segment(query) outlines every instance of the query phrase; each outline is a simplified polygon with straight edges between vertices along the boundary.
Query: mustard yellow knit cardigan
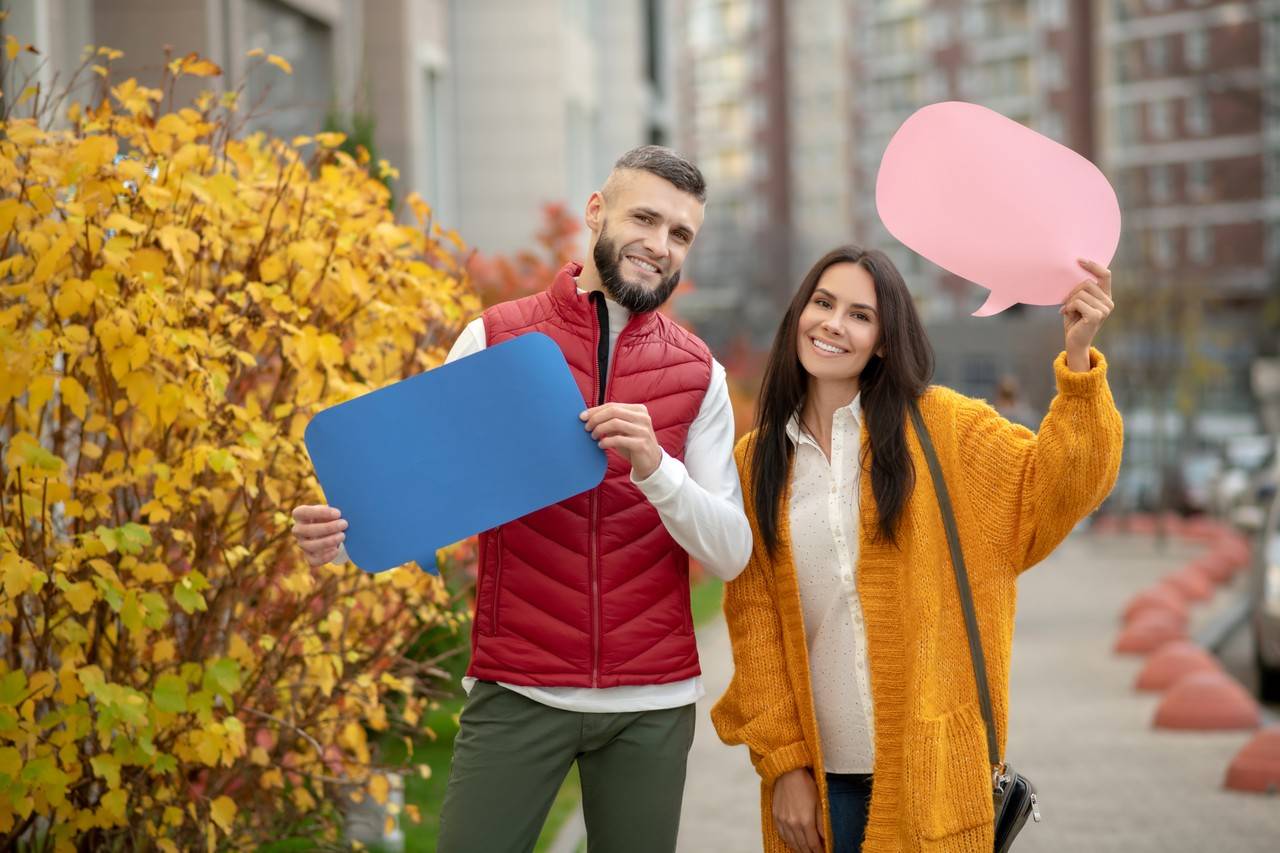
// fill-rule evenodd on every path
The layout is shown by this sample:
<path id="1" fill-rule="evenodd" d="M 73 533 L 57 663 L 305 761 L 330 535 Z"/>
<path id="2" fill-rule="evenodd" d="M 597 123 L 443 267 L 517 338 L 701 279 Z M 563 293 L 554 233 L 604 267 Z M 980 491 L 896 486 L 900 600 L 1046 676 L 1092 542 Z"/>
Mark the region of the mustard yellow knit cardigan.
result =
<path id="1" fill-rule="evenodd" d="M 993 815 L 985 736 L 947 543 L 926 462 L 908 420 L 908 446 L 917 479 L 902 516 L 897 548 L 877 538 L 877 512 L 868 471 L 861 476 L 859 552 L 856 582 L 865 619 L 875 727 L 874 784 L 864 851 L 957 851 L 990 853 Z M 1054 363 L 1058 392 L 1037 434 L 1004 420 L 987 404 L 942 387 L 930 387 L 920 404 L 952 497 L 979 621 L 1002 753 L 1006 734 L 1009 670 L 1018 574 L 1046 557 L 1113 488 L 1121 457 L 1122 424 L 1107 383 L 1105 359 L 1093 349 L 1089 372 L 1070 372 L 1063 353 Z M 771 795 L 775 778 L 800 766 L 814 769 L 829 826 L 819 735 L 812 700 L 805 633 L 785 510 L 780 513 L 779 550 L 772 560 L 765 551 L 755 517 L 748 434 L 737 444 L 736 457 L 756 546 L 745 572 L 726 587 L 724 606 L 732 641 L 735 672 L 729 689 L 712 710 L 712 721 L 725 744 L 746 744 L 760 779 L 764 851 L 786 851 L 772 824 Z"/>

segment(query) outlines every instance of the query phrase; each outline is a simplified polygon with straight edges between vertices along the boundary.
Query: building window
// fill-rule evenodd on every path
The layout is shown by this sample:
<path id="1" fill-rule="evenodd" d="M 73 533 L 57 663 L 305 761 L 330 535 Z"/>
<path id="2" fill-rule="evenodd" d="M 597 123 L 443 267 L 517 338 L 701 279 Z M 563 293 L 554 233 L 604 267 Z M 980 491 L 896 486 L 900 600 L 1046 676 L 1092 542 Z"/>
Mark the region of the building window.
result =
<path id="1" fill-rule="evenodd" d="M 1166 73 L 1168 69 L 1168 52 L 1166 39 L 1162 35 L 1145 40 L 1143 48 L 1146 69 L 1149 74 L 1160 75 Z"/>
<path id="2" fill-rule="evenodd" d="M 1208 56 L 1208 35 L 1206 31 L 1201 29 L 1191 29 L 1184 34 L 1183 49 L 1185 65 L 1190 69 L 1199 69 L 1205 66 Z"/>
<path id="3" fill-rule="evenodd" d="M 1172 194 L 1171 190 L 1170 171 L 1168 165 L 1158 164 L 1148 168 L 1148 193 L 1150 202 L 1158 204 L 1169 201 Z"/>
<path id="4" fill-rule="evenodd" d="M 1065 85 L 1065 77 L 1064 64 L 1061 54 L 1055 51 L 1050 51 L 1044 54 L 1039 66 L 1042 87 L 1048 89 L 1062 89 Z"/>
<path id="5" fill-rule="evenodd" d="M 1065 0 L 1041 0 L 1040 9 L 1041 19 L 1045 25 L 1051 28 L 1058 28 L 1066 26 L 1067 21 Z"/>
<path id="6" fill-rule="evenodd" d="M 1213 232 L 1209 226 L 1198 225 L 1189 228 L 1187 238 L 1187 251 L 1189 260 L 1198 265 L 1209 265 L 1213 258 Z"/>
<path id="7" fill-rule="evenodd" d="M 1152 265 L 1158 269 L 1166 269 L 1171 268 L 1176 260 L 1176 256 L 1172 231 L 1168 229 L 1153 229 L 1149 236 L 1149 252 Z"/>
<path id="8" fill-rule="evenodd" d="M 1065 132 L 1063 120 L 1061 114 L 1055 111 L 1048 111 L 1040 117 L 1040 129 L 1042 134 L 1058 142 L 1064 142 L 1065 136 Z"/>
<path id="9" fill-rule="evenodd" d="M 1197 160 L 1186 164 L 1186 193 L 1189 200 L 1194 201 L 1202 201 L 1208 199 L 1211 194 L 1211 188 L 1209 182 L 1209 165 L 1206 161 Z"/>
<path id="10" fill-rule="evenodd" d="M 250 75 L 246 81 L 246 96 L 243 102 L 256 105 L 253 128 L 266 130 L 285 139 L 298 135 L 313 133 L 322 127 L 323 119 L 333 94 L 333 34 L 330 26 L 273 0 L 247 0 L 244 9 L 248 47 L 281 56 L 292 65 L 293 73 L 289 75 L 259 73 Z"/>
<path id="11" fill-rule="evenodd" d="M 1151 101 L 1147 106 L 1148 129 L 1153 139 L 1161 140 L 1166 139 L 1172 134 L 1172 124 L 1170 114 L 1170 103 L 1166 101 Z"/>
<path id="12" fill-rule="evenodd" d="M 1211 121 L 1207 95 L 1199 94 L 1190 97 L 1186 102 L 1186 110 L 1185 115 L 1186 129 L 1189 134 L 1198 136 L 1207 135 L 1211 132 Z"/>

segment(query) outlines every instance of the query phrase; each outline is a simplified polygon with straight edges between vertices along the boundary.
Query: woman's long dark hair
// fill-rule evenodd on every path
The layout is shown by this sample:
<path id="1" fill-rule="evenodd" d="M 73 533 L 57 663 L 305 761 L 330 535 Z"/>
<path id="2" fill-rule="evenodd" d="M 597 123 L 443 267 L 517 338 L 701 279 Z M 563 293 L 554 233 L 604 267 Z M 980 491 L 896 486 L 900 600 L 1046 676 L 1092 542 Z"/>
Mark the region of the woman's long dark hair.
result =
<path id="1" fill-rule="evenodd" d="M 761 534 L 771 555 L 776 550 L 781 497 L 784 493 L 792 451 L 785 427 L 790 419 L 802 407 L 810 380 L 799 359 L 797 344 L 799 319 L 826 269 L 841 263 L 858 264 L 869 272 L 874 282 L 880 326 L 878 348 L 884 356 L 872 355 L 859 378 L 864 427 L 869 430 L 872 487 L 878 509 L 880 535 L 895 543 L 896 524 L 915 482 L 915 471 L 907 451 L 905 427 L 909 402 L 924 393 L 934 371 L 934 354 L 905 283 L 892 261 L 883 252 L 847 246 L 828 251 L 807 273 L 780 323 L 764 374 L 751 453 L 754 506 Z"/>

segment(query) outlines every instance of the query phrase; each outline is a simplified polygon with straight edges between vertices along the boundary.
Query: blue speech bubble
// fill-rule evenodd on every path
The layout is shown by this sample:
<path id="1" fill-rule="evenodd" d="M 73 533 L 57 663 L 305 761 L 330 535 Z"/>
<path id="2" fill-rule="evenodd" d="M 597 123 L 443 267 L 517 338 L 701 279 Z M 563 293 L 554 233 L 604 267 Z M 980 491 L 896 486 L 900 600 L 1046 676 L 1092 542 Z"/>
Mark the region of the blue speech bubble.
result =
<path id="1" fill-rule="evenodd" d="M 344 545 L 352 561 L 365 572 L 376 573 L 413 561 L 435 574 L 435 550 L 595 487 L 604 477 L 608 461 L 577 416 L 587 406 L 558 345 L 543 333 L 529 333 L 315 414 L 303 435 L 327 503 L 339 509 L 349 524 Z"/>

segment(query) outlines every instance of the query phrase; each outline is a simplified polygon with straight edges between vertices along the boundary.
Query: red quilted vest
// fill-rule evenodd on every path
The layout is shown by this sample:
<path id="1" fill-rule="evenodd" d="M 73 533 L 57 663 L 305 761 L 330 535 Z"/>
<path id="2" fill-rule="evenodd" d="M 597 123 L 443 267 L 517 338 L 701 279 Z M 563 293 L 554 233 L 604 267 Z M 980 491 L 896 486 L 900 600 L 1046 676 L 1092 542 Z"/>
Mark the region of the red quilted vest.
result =
<path id="1" fill-rule="evenodd" d="M 608 450 L 608 470 L 600 486 L 481 534 L 470 676 L 522 685 L 602 688 L 675 682 L 700 674 L 690 609 L 687 555 L 666 531 L 657 512 L 630 480 L 630 466 L 619 454 Z M 580 264 L 564 266 L 547 291 L 486 309 L 483 320 L 489 346 L 528 332 L 546 333 L 560 346 L 589 408 L 603 400 L 646 404 L 659 442 L 669 456 L 682 460 L 688 431 L 700 408 L 711 376 L 711 354 L 699 339 L 659 313 L 634 314 L 619 337 L 612 359 L 608 359 L 608 339 L 600 337 L 602 321 L 607 322 L 601 294 L 579 294 L 575 281 Z M 602 378 L 601 360 L 610 361 Z"/>

